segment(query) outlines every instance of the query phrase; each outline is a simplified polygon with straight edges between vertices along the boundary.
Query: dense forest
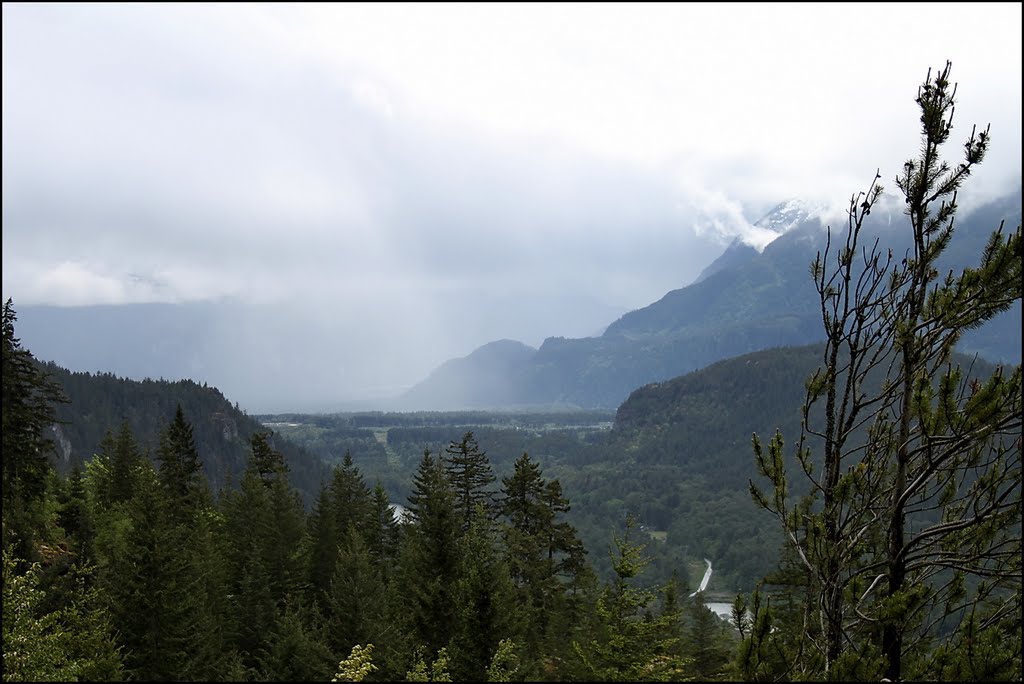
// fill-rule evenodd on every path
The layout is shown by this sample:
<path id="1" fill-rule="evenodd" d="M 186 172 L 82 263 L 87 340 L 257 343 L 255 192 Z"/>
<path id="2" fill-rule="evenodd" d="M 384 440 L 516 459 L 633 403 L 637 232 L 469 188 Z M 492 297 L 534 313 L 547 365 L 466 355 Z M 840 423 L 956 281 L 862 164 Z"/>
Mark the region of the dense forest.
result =
<path id="1" fill-rule="evenodd" d="M 995 365 L 954 352 L 964 335 L 1021 304 L 1022 230 L 994 229 L 969 268 L 945 271 L 943 256 L 953 234 L 957 192 L 988 150 L 988 130 L 973 129 L 963 148 L 963 161 L 951 166 L 938 153 L 950 134 L 955 91 L 948 62 L 918 89 L 922 146 L 895 181 L 907 205 L 911 245 L 903 255 L 879 247 L 863 228 L 882 191 L 878 176 L 850 200 L 846 231 L 831 232 L 809 268 L 825 338 L 823 344 L 755 353 L 636 390 L 613 416 L 597 411 L 575 416 L 420 413 L 263 417 L 307 446 L 300 449 L 233 408 L 218 391 L 192 382 L 132 381 L 67 372 L 37 361 L 16 335 L 17 314 L 10 299 L 2 307 L 3 680 L 388 681 L 1020 680 L 1022 663 L 1022 380 L 1020 363 Z M 735 589 L 730 620 L 717 619 L 687 565 L 690 545 L 724 563 Z"/>
<path id="2" fill-rule="evenodd" d="M 383 486 L 370 487 L 350 457 L 335 465 L 307 514 L 282 453 L 271 446 L 268 432 L 254 432 L 245 468 L 237 487 L 213 496 L 192 426 L 179 405 L 160 434 L 153 461 L 146 458 L 127 419 L 110 428 L 93 458 L 60 477 L 45 456 L 46 433 L 63 398 L 61 388 L 14 337 L 15 312 L 10 302 L 4 308 L 4 679 L 167 680 L 323 680 L 348 674 L 372 656 L 373 678 L 422 680 L 601 679 L 622 675 L 675 677 L 685 671 L 706 678 L 725 674 L 737 636 L 705 607 L 701 593 L 688 600 L 675 582 L 654 593 L 635 584 L 647 560 L 633 519 L 623 520 L 615 541 L 613 580 L 599 583 L 574 527 L 564 519 L 572 504 L 558 480 L 545 477 L 540 463 L 521 453 L 507 476 L 497 480 L 486 454 L 470 431 L 438 453 L 422 452 L 404 516 L 396 516 Z"/>

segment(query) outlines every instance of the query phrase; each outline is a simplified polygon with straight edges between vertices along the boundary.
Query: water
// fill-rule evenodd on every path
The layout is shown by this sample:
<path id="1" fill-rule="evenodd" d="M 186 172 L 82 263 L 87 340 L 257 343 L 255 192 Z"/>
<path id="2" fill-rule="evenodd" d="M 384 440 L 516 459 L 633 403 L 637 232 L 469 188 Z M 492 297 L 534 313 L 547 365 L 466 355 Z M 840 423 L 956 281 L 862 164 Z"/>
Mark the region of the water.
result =
<path id="1" fill-rule="evenodd" d="M 715 613 L 721 618 L 727 621 L 731 621 L 732 603 L 720 602 L 707 602 L 706 605 L 708 609 Z"/>

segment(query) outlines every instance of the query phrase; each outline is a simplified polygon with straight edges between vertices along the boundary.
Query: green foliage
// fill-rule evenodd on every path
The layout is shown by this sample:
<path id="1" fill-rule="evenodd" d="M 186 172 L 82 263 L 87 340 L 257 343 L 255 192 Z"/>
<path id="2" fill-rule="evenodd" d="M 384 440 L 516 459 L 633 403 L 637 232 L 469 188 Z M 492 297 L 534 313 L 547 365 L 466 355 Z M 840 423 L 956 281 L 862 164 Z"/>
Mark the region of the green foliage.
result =
<path id="1" fill-rule="evenodd" d="M 414 659 L 414 666 L 407 672 L 405 681 L 414 682 L 452 682 L 451 676 L 448 671 L 449 659 L 447 648 L 439 649 L 435 658 L 428 668 L 425 658 L 423 647 L 418 647 Z"/>
<path id="2" fill-rule="evenodd" d="M 412 631 L 416 643 L 425 644 L 432 653 L 448 645 L 456 624 L 455 587 L 462 571 L 460 554 L 461 518 L 456 509 L 455 496 L 441 460 L 435 460 L 428 450 L 424 454 L 414 480 L 414 491 L 409 497 L 409 512 L 413 519 L 407 530 L 401 564 L 402 578 L 400 582 L 407 594 Z"/>
<path id="3" fill-rule="evenodd" d="M 612 560 L 616 575 L 612 584 L 606 587 L 597 604 L 597 615 L 600 626 L 599 636 L 584 644 L 575 644 L 575 649 L 591 681 L 672 681 L 683 676 L 685 662 L 672 654 L 677 638 L 673 634 L 672 623 L 676 617 L 671 614 L 654 617 L 648 609 L 656 597 L 649 591 L 634 587 L 629 582 L 639 574 L 647 562 L 643 555 L 643 545 L 632 542 L 629 535 L 635 524 L 635 520 L 627 519 L 625 536 L 613 539 L 618 553 Z"/>
<path id="4" fill-rule="evenodd" d="M 487 676 L 487 669 L 502 639 L 518 636 L 521 629 L 513 585 L 508 569 L 496 545 L 496 539 L 481 505 L 460 543 L 461 570 L 455 589 L 453 598 L 456 610 L 456 626 L 450 643 L 452 675 L 459 681 L 483 681 Z"/>
<path id="5" fill-rule="evenodd" d="M 951 167 L 939 153 L 951 134 L 955 91 L 948 64 L 933 77 L 931 71 L 918 92 L 922 138 L 921 154 L 905 163 L 896 183 L 905 201 L 911 242 L 902 260 L 877 246 L 863 247 L 865 221 L 883 192 L 876 175 L 867 192 L 851 197 L 845 239 L 833 250 L 831 238 L 811 266 L 827 341 L 819 370 L 807 382 L 800 435 L 793 448 L 798 474 L 812 485 L 807 493 L 792 491 L 779 432 L 764 451 L 755 434 L 754 447 L 757 468 L 772 486 L 767 494 L 751 483 L 753 500 L 777 517 L 789 548 L 805 571 L 806 609 L 802 621 L 789 623 L 797 632 L 794 667 L 802 676 L 900 680 L 965 630 L 977 629 L 966 615 L 988 598 L 1020 597 L 1021 369 L 998 367 L 990 372 L 972 362 L 960 366 L 952 354 L 962 335 L 1021 302 L 1021 227 L 1004 235 L 1002 223 L 990 236 L 975 264 L 941 278 L 937 266 L 952 242 L 958 190 L 988 150 L 988 130 L 973 129 L 963 148 L 965 161 Z M 755 674 L 761 645 L 774 640 L 760 633 L 756 616 L 753 633 L 744 648 L 744 668 Z"/>
<path id="6" fill-rule="evenodd" d="M 472 432 L 466 432 L 458 443 L 452 441 L 445 450 L 446 455 L 443 459 L 445 469 L 455 494 L 457 511 L 462 521 L 461 525 L 464 532 L 469 529 L 478 510 L 482 510 L 484 515 L 490 517 L 494 508 L 493 493 L 488 488 L 495 480 L 487 454 L 480 450 L 478 443 Z"/>
<path id="7" fill-rule="evenodd" d="M 688 635 L 687 649 L 690 660 L 688 671 L 699 681 L 710 681 L 723 678 L 730 655 L 726 649 L 727 640 L 723 625 L 705 604 L 702 593 L 698 592 L 691 605 L 692 617 Z"/>
<path id="8" fill-rule="evenodd" d="M 348 658 L 339 662 L 337 674 L 332 678 L 331 682 L 360 682 L 379 668 L 372 663 L 373 643 L 364 646 L 358 644 L 354 645 Z"/>
<path id="9" fill-rule="evenodd" d="M 326 629 L 328 644 L 335 653 L 344 653 L 360 643 L 379 642 L 385 631 L 385 599 L 386 587 L 374 563 L 363 537 L 350 525 L 343 538 L 340 552 L 327 599 L 327 612 Z"/>
<path id="10" fill-rule="evenodd" d="M 199 484 L 201 463 L 195 444 L 192 426 L 185 420 L 182 408 L 179 403 L 173 419 L 161 436 L 158 454 L 160 480 L 170 498 L 176 505 L 171 505 L 171 510 L 176 511 L 191 508 L 186 503 L 195 498 L 195 491 Z"/>
<path id="11" fill-rule="evenodd" d="M 63 607 L 56 610 L 47 610 L 48 597 L 40 587 L 41 571 L 39 564 L 32 564 L 23 574 L 17 571 L 18 562 L 10 546 L 3 551 L 3 681 L 68 681 L 83 680 L 120 681 L 122 672 L 119 654 L 111 639 L 106 615 L 96 604 L 96 592 L 79 583 Z"/>
<path id="12" fill-rule="evenodd" d="M 298 605 L 289 605 L 283 611 L 268 639 L 269 647 L 265 656 L 261 657 L 259 675 L 257 679 L 271 681 L 326 681 L 337 672 L 338 660 L 324 644 L 312 613 Z"/>
<path id="13" fill-rule="evenodd" d="M 119 378 L 109 373 L 73 373 L 52 363 L 36 364 L 40 371 L 50 375 L 70 401 L 55 408 L 55 417 L 60 423 L 60 435 L 63 446 L 57 464 L 58 471 L 67 472 L 75 465 L 82 467 L 96 454 L 106 451 L 102 445 L 107 432 L 125 423 L 132 433 L 140 454 L 156 458 L 162 435 L 179 404 L 190 419 L 195 447 L 202 456 L 202 471 L 210 489 L 215 492 L 237 486 L 248 461 L 252 434 L 266 432 L 266 428 L 226 399 L 218 389 L 190 380 L 171 381 L 147 379 L 140 381 Z M 288 481 L 300 491 L 305 506 L 311 505 L 320 481 L 329 472 L 319 459 L 290 443 L 279 439 L 273 446 L 283 454 L 288 467 Z"/>
<path id="14" fill-rule="evenodd" d="M 520 666 L 520 659 L 516 652 L 518 646 L 513 639 L 501 639 L 488 667 L 486 681 L 491 682 L 508 682 L 515 681 L 515 676 Z"/>
<path id="15" fill-rule="evenodd" d="M 35 559 L 35 535 L 44 524 L 44 499 L 51 466 L 48 458 L 55 444 L 45 433 L 56 421 L 55 405 L 67 401 L 59 386 L 35 361 L 30 352 L 22 347 L 13 327 L 18 317 L 9 298 L 3 305 L 2 323 L 2 371 L 0 382 L 2 389 L 2 476 L 3 546 L 14 544 L 14 552 L 22 559 Z"/>

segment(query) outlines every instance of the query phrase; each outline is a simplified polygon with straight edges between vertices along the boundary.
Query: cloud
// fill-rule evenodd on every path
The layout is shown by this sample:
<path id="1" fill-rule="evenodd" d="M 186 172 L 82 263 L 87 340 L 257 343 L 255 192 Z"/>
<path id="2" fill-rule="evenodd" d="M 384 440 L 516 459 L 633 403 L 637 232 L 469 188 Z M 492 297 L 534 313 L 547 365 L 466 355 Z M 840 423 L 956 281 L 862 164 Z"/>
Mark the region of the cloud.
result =
<path id="1" fill-rule="evenodd" d="M 933 20 L 911 7 L 886 7 L 884 19 L 827 7 L 751 6 L 738 15 L 707 6 L 429 6 L 3 5 L 3 291 L 22 303 L 73 304 L 226 299 L 293 313 L 286 322 L 303 337 L 343 338 L 348 376 L 370 386 L 414 383 L 435 365 L 493 339 L 512 338 L 537 345 L 548 335 L 581 336 L 688 283 L 736 236 L 760 247 L 767 237 L 754 223 L 771 207 L 790 196 L 841 204 L 880 168 L 887 182 L 917 145 L 913 91 L 929 65 L 923 35 L 948 51 L 962 85 L 956 132 L 966 136 L 968 122 L 993 117 L 994 150 L 970 184 L 977 196 L 1008 191 L 1020 174 L 1020 7 L 1000 5 L 984 50 L 957 32 L 972 10 L 949 5 Z"/>

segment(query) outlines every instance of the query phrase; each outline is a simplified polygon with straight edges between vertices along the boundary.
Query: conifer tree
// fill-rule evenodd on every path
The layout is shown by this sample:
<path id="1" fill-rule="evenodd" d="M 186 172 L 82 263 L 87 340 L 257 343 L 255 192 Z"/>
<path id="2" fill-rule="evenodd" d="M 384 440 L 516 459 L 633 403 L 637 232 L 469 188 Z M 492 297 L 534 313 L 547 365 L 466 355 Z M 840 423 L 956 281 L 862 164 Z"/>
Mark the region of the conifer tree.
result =
<path id="1" fill-rule="evenodd" d="M 87 587 L 83 577 L 77 578 L 76 585 L 62 606 L 55 609 L 45 604 L 52 602 L 41 587 L 41 569 L 38 563 L 31 564 L 25 572 L 19 572 L 10 546 L 3 550 L 2 604 L 3 660 L 3 681 L 121 681 L 123 674 L 121 658 L 111 634 L 108 613 L 101 607 L 96 589 Z"/>
<path id="2" fill-rule="evenodd" d="M 278 475 L 287 474 L 288 468 L 282 453 L 272 447 L 269 440 L 272 436 L 273 432 L 256 432 L 250 437 L 251 453 L 249 465 L 268 485 L 276 479 Z"/>
<path id="3" fill-rule="evenodd" d="M 414 642 L 423 645 L 432 653 L 448 645 L 456 622 L 454 589 L 461 572 L 460 556 L 461 517 L 456 509 L 455 496 L 442 462 L 426 450 L 416 472 L 408 507 L 411 519 L 404 535 L 401 568 L 402 575 L 401 586 L 407 598 L 411 634 Z"/>
<path id="4" fill-rule="evenodd" d="M 372 496 L 358 467 L 355 466 L 350 452 L 346 451 L 341 467 L 335 466 L 330 486 L 331 502 L 338 532 L 343 535 L 350 525 L 362 533 L 366 533 L 371 528 L 372 506 Z"/>
<path id="5" fill-rule="evenodd" d="M 340 534 L 329 489 L 326 484 L 322 484 L 307 523 L 308 537 L 310 541 L 309 564 L 309 586 L 310 596 L 314 604 L 322 608 L 327 595 L 335 568 L 340 540 Z"/>
<path id="6" fill-rule="evenodd" d="M 956 364 L 951 354 L 964 332 L 983 324 L 1021 299 L 1021 228 L 1005 233 L 1002 225 L 992 233 L 975 267 L 940 275 L 939 262 L 953 235 L 959 188 L 983 159 L 989 146 L 989 131 L 973 129 L 963 147 L 964 161 L 950 167 L 939 152 L 951 135 L 956 88 L 948 64 L 933 76 L 931 70 L 918 92 L 922 144 L 919 156 L 906 162 L 895 182 L 904 199 L 912 246 L 903 257 L 862 244 L 864 223 L 882 193 L 877 174 L 866 193 L 851 197 L 845 238 L 834 252 L 831 241 L 810 267 L 820 301 L 826 342 L 822 368 L 808 380 L 802 431 L 794 449 L 800 474 L 809 480 L 812 493 L 793 502 L 778 432 L 765 449 L 755 435 L 754 446 L 758 468 L 772 486 L 767 493 L 750 484 L 755 501 L 776 515 L 791 546 L 808 572 L 813 609 L 802 630 L 807 648 L 800 652 L 807 667 L 819 658 L 828 677 L 885 677 L 893 681 L 920 674 L 926 662 L 906 657 L 912 652 L 926 656 L 951 637 L 977 604 L 1000 596 L 1002 604 L 990 626 L 997 629 L 1002 616 L 1019 617 L 1021 538 L 1021 368 L 1002 366 L 991 377 L 976 377 Z M 812 458 L 810 441 L 821 443 L 821 458 Z"/>
<path id="7" fill-rule="evenodd" d="M 312 620 L 308 610 L 299 605 L 290 605 L 285 610 L 268 640 L 270 644 L 269 651 L 261 661 L 258 679 L 268 681 L 294 681 L 299 682 L 328 681 L 334 672 L 338 663 L 325 644 L 322 636 L 311 626 Z"/>
<path id="8" fill-rule="evenodd" d="M 454 598 L 457 624 L 450 645 L 452 675 L 458 681 L 485 681 L 488 667 L 502 639 L 518 637 L 522 627 L 514 590 L 507 566 L 496 549 L 491 524 L 481 509 L 472 519 L 471 529 L 461 538 L 460 551 L 462 569 L 456 586 Z"/>
<path id="9" fill-rule="evenodd" d="M 125 649 L 125 669 L 132 678 L 140 680 L 170 679 L 178 676 L 182 668 L 182 653 L 175 647 L 181 642 L 189 617 L 178 612 L 173 600 L 180 595 L 180 573 L 174 572 L 179 567 L 174 558 L 178 550 L 169 523 L 162 511 L 160 486 L 156 474 L 147 462 L 141 473 L 136 493 L 130 503 L 128 530 L 123 547 L 115 550 L 118 554 L 109 558 L 103 584 L 114 626 Z"/>
<path id="10" fill-rule="evenodd" d="M 502 526 L 502 537 L 510 575 L 517 592 L 517 601 L 526 618 L 523 644 L 529 663 L 538 664 L 542 655 L 563 648 L 570 640 L 555 624 L 566 626 L 575 621 L 563 618 L 568 608 L 565 592 L 586 571 L 585 552 L 573 526 L 557 518 L 570 510 L 568 500 L 562 497 L 558 480 L 546 481 L 542 476 L 540 466 L 525 453 L 515 462 L 512 476 L 502 478 L 502 496 L 500 510 L 507 522 Z"/>
<path id="11" fill-rule="evenodd" d="M 688 647 L 690 660 L 689 671 L 700 681 L 711 681 L 723 677 L 728 658 L 726 647 L 726 636 L 723 630 L 723 625 L 705 603 L 702 592 L 697 592 L 690 606 L 692 615 L 688 637 Z"/>
<path id="12" fill-rule="evenodd" d="M 588 641 L 573 644 L 589 679 L 596 681 L 661 681 L 679 679 L 684 673 L 684 661 L 672 654 L 677 642 L 673 634 L 673 615 L 653 616 L 648 609 L 656 598 L 651 591 L 633 586 L 631 582 L 650 561 L 643 556 L 643 546 L 632 541 L 629 536 L 636 523 L 634 519 L 628 517 L 624 537 L 614 539 L 617 555 L 612 557 L 615 578 L 605 589 L 597 605 L 599 632 L 588 636 Z"/>
<path id="13" fill-rule="evenodd" d="M 195 444 L 192 425 L 185 420 L 182 408 L 179 403 L 172 421 L 161 435 L 158 453 L 160 480 L 166 491 L 171 504 L 170 509 L 172 513 L 185 515 L 193 510 L 196 504 L 196 493 L 201 477 L 201 463 Z"/>
<path id="14" fill-rule="evenodd" d="M 493 516 L 494 492 L 488 488 L 496 480 L 485 452 L 480 449 L 478 443 L 472 432 L 466 432 L 459 443 L 451 442 L 447 448 L 444 460 L 445 468 L 455 494 L 456 505 L 459 515 L 463 532 L 467 532 L 478 509 L 483 511 L 486 516 Z"/>
<path id="15" fill-rule="evenodd" d="M 136 472 L 142 457 L 137 443 L 127 420 L 123 420 L 116 436 L 109 433 L 102 443 L 100 457 L 105 459 L 108 465 L 108 482 L 103 491 L 103 501 L 107 504 L 114 504 L 129 501 L 134 491 Z"/>
<path id="16" fill-rule="evenodd" d="M 2 506 L 4 546 L 13 542 L 15 557 L 29 562 L 38 557 L 35 547 L 38 531 L 44 528 L 42 503 L 46 493 L 47 479 L 52 469 L 48 459 L 54 443 L 45 433 L 55 422 L 55 405 L 67 401 L 62 390 L 36 362 L 29 351 L 23 348 L 15 333 L 16 313 L 9 298 L 3 305 L 2 320 L 2 371 L 0 375 L 2 390 Z"/>
<path id="17" fill-rule="evenodd" d="M 382 580 L 388 584 L 393 573 L 393 566 L 397 558 L 400 530 L 396 520 L 394 510 L 382 485 L 378 482 L 375 486 L 373 492 L 373 509 L 370 527 L 368 531 L 369 545 L 369 551 L 375 567 Z"/>
<path id="18" fill-rule="evenodd" d="M 344 535 L 328 598 L 329 617 L 326 622 L 326 631 L 331 651 L 338 658 L 351 651 L 354 646 L 367 643 L 380 643 L 385 629 L 384 622 L 386 587 L 376 568 L 362 535 L 350 526 Z"/>
<path id="19" fill-rule="evenodd" d="M 85 480 L 80 469 L 76 465 L 63 484 L 59 499 L 60 507 L 58 517 L 58 523 L 72 541 L 80 563 L 93 563 L 93 547 L 96 531 L 92 508 L 89 503 Z"/>

